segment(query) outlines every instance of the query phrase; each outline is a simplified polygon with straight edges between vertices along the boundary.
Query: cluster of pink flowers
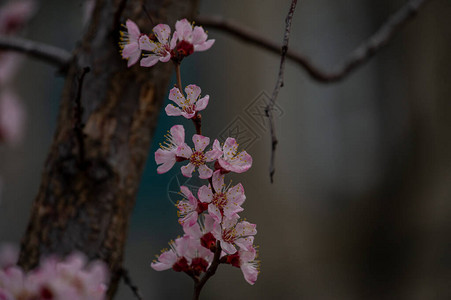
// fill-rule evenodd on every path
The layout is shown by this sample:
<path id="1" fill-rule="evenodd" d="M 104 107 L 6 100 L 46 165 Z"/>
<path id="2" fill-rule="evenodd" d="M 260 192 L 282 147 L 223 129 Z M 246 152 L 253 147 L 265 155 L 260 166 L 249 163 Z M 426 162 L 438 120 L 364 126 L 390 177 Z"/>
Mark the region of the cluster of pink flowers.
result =
<path id="1" fill-rule="evenodd" d="M 159 24 L 154 27 L 151 34 L 143 34 L 135 23 L 131 20 L 127 20 L 125 25 L 126 31 L 120 31 L 121 39 L 120 46 L 122 50 L 122 57 L 128 60 L 129 67 L 135 64 L 141 57 L 140 65 L 144 67 L 150 67 L 156 64 L 158 61 L 165 62 L 172 60 L 179 62 L 185 57 L 195 52 L 208 50 L 213 44 L 215 40 L 207 40 L 207 35 L 201 26 L 194 26 L 185 19 L 176 22 L 176 28 L 171 38 L 171 28 L 165 24 Z"/>
<path id="2" fill-rule="evenodd" d="M 5 143 L 14 145 L 20 142 L 22 138 L 25 118 L 25 110 L 18 96 L 10 86 L 16 72 L 18 68 L 21 64 L 22 58 L 19 54 L 6 51 L 0 51 L 0 143 Z M 35 2 L 32 0 L 22 0 L 20 1 L 9 1 L 0 8 L 0 35 L 13 35 L 20 31 L 28 21 L 34 13 L 35 9 Z"/>
<path id="3" fill-rule="evenodd" d="M 170 249 L 164 250 L 150 266 L 157 271 L 171 269 L 186 273 L 196 280 L 211 267 L 215 268 L 220 264 L 229 264 L 241 269 L 246 281 L 252 285 L 256 282 L 259 271 L 259 261 L 256 260 L 257 252 L 253 243 L 256 232 L 256 225 L 240 219 L 239 213 L 243 211 L 242 206 L 246 198 L 242 184 L 233 185 L 224 183 L 226 175 L 231 172 L 238 173 L 246 172 L 252 166 L 252 157 L 245 151 L 239 151 L 236 140 L 230 137 L 221 145 L 217 138 L 211 144 L 211 138 L 201 135 L 200 112 L 207 108 L 210 99 L 208 95 L 201 97 L 201 88 L 193 83 L 183 88 L 179 77 L 177 87 L 171 88 L 168 99 L 174 102 L 166 106 L 165 110 L 168 116 L 182 116 L 193 121 L 197 132 L 192 137 L 193 149 L 185 140 L 185 128 L 181 125 L 175 125 L 170 128 L 165 141 L 155 153 L 155 160 L 158 166 L 157 171 L 160 174 L 168 172 L 176 163 L 182 163 L 181 172 L 185 177 L 192 177 L 197 170 L 199 178 L 207 180 L 206 184 L 199 188 L 196 196 L 185 186 L 180 187 L 183 198 L 176 205 L 178 210 L 179 222 L 183 226 L 184 235 L 169 243 Z M 141 57 L 140 66 L 151 67 L 159 61 L 164 62 L 173 61 L 179 74 L 181 60 L 194 52 L 208 50 L 213 44 L 215 40 L 207 40 L 207 35 L 202 27 L 192 25 L 185 19 L 176 22 L 175 31 L 171 38 L 171 28 L 165 24 L 159 24 L 153 28 L 153 34 L 148 35 L 142 34 L 136 24 L 128 19 L 126 23 L 127 32 L 121 32 L 122 40 L 121 46 L 123 59 L 128 59 L 128 66 L 135 64 Z"/>
<path id="4" fill-rule="evenodd" d="M 101 300 L 105 298 L 107 288 L 106 283 L 108 279 L 106 265 L 99 261 L 95 261 L 88 264 L 85 256 L 79 253 L 70 255 L 64 260 L 60 260 L 56 258 L 49 258 L 42 260 L 38 268 L 26 273 L 19 267 L 14 264 L 17 259 L 17 252 L 10 246 L 1 248 L 0 259 L 0 299 L 5 300 L 64 300 L 68 299 L 73 300 Z"/>

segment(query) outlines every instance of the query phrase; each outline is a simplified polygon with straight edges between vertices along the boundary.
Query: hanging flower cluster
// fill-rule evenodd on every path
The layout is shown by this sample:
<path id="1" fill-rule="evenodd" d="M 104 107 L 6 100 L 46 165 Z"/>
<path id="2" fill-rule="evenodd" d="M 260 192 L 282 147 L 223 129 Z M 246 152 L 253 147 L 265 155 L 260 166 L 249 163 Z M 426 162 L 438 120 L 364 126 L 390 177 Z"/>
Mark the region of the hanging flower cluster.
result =
<path id="1" fill-rule="evenodd" d="M 16 254 L 9 246 L 1 248 L 0 255 L 0 299 L 9 300 L 32 300 L 43 299 L 62 300 L 66 299 L 81 300 L 101 300 L 105 299 L 107 287 L 105 283 L 108 281 L 107 269 L 103 262 L 97 261 L 87 264 L 87 260 L 85 256 L 81 254 L 73 254 L 64 260 L 59 260 L 53 257 L 42 260 L 38 268 L 26 273 L 19 267 L 14 264 L 17 258 Z"/>
<path id="2" fill-rule="evenodd" d="M 159 62 L 173 61 L 177 72 L 177 85 L 169 91 L 169 98 L 173 103 L 166 106 L 165 110 L 168 116 L 182 116 L 193 121 L 197 132 L 186 142 L 185 137 L 185 128 L 181 125 L 175 125 L 170 128 L 165 141 L 155 153 L 155 160 L 158 166 L 157 171 L 160 175 L 167 172 L 179 162 L 182 174 L 186 177 L 198 176 L 207 181 L 194 195 L 187 186 L 180 186 L 182 199 L 176 205 L 178 210 L 179 222 L 183 228 L 184 235 L 169 243 L 170 248 L 163 251 L 150 266 L 157 271 L 172 269 L 177 272 L 184 272 L 194 279 L 196 288 L 202 288 L 203 284 L 216 270 L 219 264 L 228 264 L 241 269 L 246 281 L 252 285 L 256 282 L 259 271 L 259 263 L 256 259 L 257 251 L 253 243 L 256 232 L 256 225 L 241 219 L 239 215 L 243 210 L 242 206 L 246 198 L 242 184 L 225 185 L 225 177 L 229 172 L 242 173 L 248 170 L 252 165 L 252 157 L 245 151 L 238 151 L 239 146 L 235 139 L 230 137 L 221 145 L 217 139 L 213 140 L 201 134 L 201 118 L 200 111 L 206 109 L 210 99 L 209 95 L 201 96 L 201 88 L 193 83 L 183 89 L 180 76 L 180 64 L 183 59 L 194 52 L 208 50 L 213 44 L 215 40 L 208 40 L 207 35 L 202 27 L 192 25 L 184 19 L 176 22 L 174 32 L 171 37 L 171 28 L 165 24 L 159 24 L 153 28 L 153 33 L 148 35 L 142 33 L 134 22 L 127 20 L 126 25 L 127 31 L 121 32 L 122 40 L 121 46 L 123 58 L 128 60 L 128 66 L 134 65 L 141 58 L 140 65 L 149 68 Z"/>
<path id="3" fill-rule="evenodd" d="M 127 20 L 125 25 L 126 31 L 121 31 L 121 40 L 120 44 L 122 57 L 128 60 L 128 67 L 134 65 L 141 57 L 140 65 L 144 67 L 150 67 L 154 65 L 158 62 L 167 62 L 171 60 L 181 62 L 184 57 L 188 56 L 194 52 L 204 51 L 209 49 L 213 45 L 215 40 L 207 40 L 207 35 L 201 26 L 194 26 L 185 19 L 176 22 L 176 29 L 171 38 L 171 28 L 165 24 L 159 24 L 154 27 L 151 34 L 143 34 L 135 23 L 131 20 Z"/>

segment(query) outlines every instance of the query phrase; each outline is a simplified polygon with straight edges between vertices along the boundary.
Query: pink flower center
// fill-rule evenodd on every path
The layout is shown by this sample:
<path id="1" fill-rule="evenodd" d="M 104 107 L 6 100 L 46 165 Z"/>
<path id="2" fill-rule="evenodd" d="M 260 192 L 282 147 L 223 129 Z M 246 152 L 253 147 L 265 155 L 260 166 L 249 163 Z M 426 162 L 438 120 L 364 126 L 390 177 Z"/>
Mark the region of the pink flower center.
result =
<path id="1" fill-rule="evenodd" d="M 222 234 L 222 238 L 224 242 L 229 243 L 233 243 L 235 239 L 235 232 L 234 228 L 229 229 L 223 230 Z"/>
<path id="2" fill-rule="evenodd" d="M 183 106 L 183 108 L 182 108 L 184 112 L 188 113 L 186 114 L 191 114 L 195 112 L 195 108 L 194 104 L 192 105 L 187 106 Z"/>
<path id="3" fill-rule="evenodd" d="M 213 196 L 212 203 L 220 209 L 221 211 L 221 213 L 223 208 L 227 203 L 227 195 L 221 192 L 219 193 L 215 193 Z"/>
<path id="4" fill-rule="evenodd" d="M 190 163 L 197 167 L 201 165 L 205 164 L 206 158 L 203 152 L 201 151 L 197 151 L 193 153 L 190 158 Z"/>

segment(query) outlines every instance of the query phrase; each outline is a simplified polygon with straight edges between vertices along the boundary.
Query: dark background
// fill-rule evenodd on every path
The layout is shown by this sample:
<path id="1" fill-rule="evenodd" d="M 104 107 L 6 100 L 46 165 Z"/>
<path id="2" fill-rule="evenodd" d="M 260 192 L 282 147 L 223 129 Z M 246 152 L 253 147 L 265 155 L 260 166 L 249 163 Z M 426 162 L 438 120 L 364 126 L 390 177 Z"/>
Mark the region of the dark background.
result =
<path id="1" fill-rule="evenodd" d="M 287 61 L 284 86 L 280 92 L 276 117 L 279 146 L 277 153 L 275 183 L 270 185 L 268 172 L 270 143 L 267 125 L 258 115 L 266 98 L 261 92 L 272 93 L 279 65 L 279 56 L 241 42 L 215 29 L 209 29 L 209 36 L 217 41 L 210 51 L 192 55 L 182 65 L 183 84 L 196 83 L 210 98 L 210 103 L 203 116 L 204 134 L 213 138 L 240 132 L 237 138 L 254 158 L 253 169 L 233 178 L 234 183 L 243 182 L 247 198 L 243 215 L 257 226 L 256 244 L 260 245 L 261 273 L 255 286 L 249 286 L 238 269 L 222 265 L 202 293 L 206 299 L 451 299 L 451 263 L 451 84 L 451 1 L 431 0 L 420 12 L 417 17 L 396 35 L 393 41 L 368 63 L 340 83 L 325 85 L 314 81 L 297 64 Z M 17 147 L 0 146 L 0 174 L 4 184 L 0 205 L 0 241 L 18 242 L 25 229 L 31 203 L 37 193 L 41 171 L 55 127 L 60 94 L 64 80 L 56 75 L 54 67 L 28 58 L 14 84 L 26 105 L 28 115 L 25 141 Z M 176 210 L 171 201 L 180 173 L 177 167 L 163 175 L 157 175 L 153 154 L 166 131 L 182 119 L 168 117 L 162 113 L 152 146 L 131 223 L 125 264 L 146 299 L 187 299 L 192 293 L 191 278 L 171 271 L 156 272 L 148 266 L 168 241 L 183 233 L 177 222 Z M 387 17 L 406 2 L 398 0 L 300 0 L 293 21 L 290 47 L 305 54 L 321 67 L 332 68 L 362 41 L 378 29 Z M 23 36 L 70 50 L 74 48 L 85 30 L 82 24 L 83 1 L 49 1 L 41 1 L 40 9 Z M 282 42 L 285 16 L 291 1 L 201 1 L 200 14 L 219 14 L 240 22 L 277 41 Z M 130 290 L 122 285 L 117 299 L 133 299 Z M 186 184 L 200 184 L 194 180 Z"/>

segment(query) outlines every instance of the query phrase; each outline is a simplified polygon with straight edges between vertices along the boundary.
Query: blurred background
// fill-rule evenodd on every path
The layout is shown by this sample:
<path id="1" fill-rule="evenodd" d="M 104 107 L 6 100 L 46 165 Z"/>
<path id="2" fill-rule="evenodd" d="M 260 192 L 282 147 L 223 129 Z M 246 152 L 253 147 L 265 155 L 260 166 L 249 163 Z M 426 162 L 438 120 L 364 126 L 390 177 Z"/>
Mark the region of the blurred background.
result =
<path id="1" fill-rule="evenodd" d="M 237 40 L 226 34 L 210 28 L 209 36 L 217 41 L 209 52 L 192 54 L 182 65 L 182 79 L 185 84 L 196 83 L 210 98 L 210 103 L 203 116 L 204 134 L 213 138 L 234 135 L 254 158 L 254 165 L 248 172 L 232 178 L 234 183 L 243 182 L 247 198 L 242 216 L 257 224 L 261 273 L 254 287 L 246 283 L 240 270 L 229 266 L 222 266 L 201 292 L 205 299 L 451 299 L 451 25 L 451 1 L 431 0 L 409 24 L 373 59 L 341 82 L 330 84 L 315 83 L 302 68 L 290 61 L 286 63 L 285 82 L 277 100 L 276 127 L 279 140 L 274 185 L 269 180 L 270 139 L 266 120 L 262 117 L 264 104 L 274 87 L 279 66 L 279 56 Z M 12 84 L 22 99 L 27 113 L 23 142 L 15 146 L 0 145 L 0 176 L 3 183 L 0 198 L 0 241 L 19 242 L 27 224 L 31 203 L 37 193 L 41 171 L 54 132 L 60 96 L 64 80 L 54 68 L 42 62 L 27 58 Z M 186 182 L 176 167 L 164 175 L 157 175 L 153 154 L 166 131 L 179 120 L 161 113 L 130 226 L 125 265 L 146 299 L 185 299 L 192 296 L 192 281 L 186 275 L 170 271 L 156 272 L 149 266 L 155 255 L 182 231 L 177 222 L 174 193 L 180 184 L 200 185 L 194 180 Z M 401 0 L 300 0 L 293 19 L 290 48 L 304 53 L 317 65 L 329 70 L 377 29 L 389 16 L 406 2 Z M 85 1 L 42 0 L 39 9 L 22 35 L 28 38 L 72 50 L 83 35 L 83 16 Z M 282 43 L 285 17 L 291 1 L 259 0 L 201 1 L 199 15 L 221 15 L 251 27 L 275 41 Z M 131 291 L 122 284 L 117 299 L 134 299 Z"/>

